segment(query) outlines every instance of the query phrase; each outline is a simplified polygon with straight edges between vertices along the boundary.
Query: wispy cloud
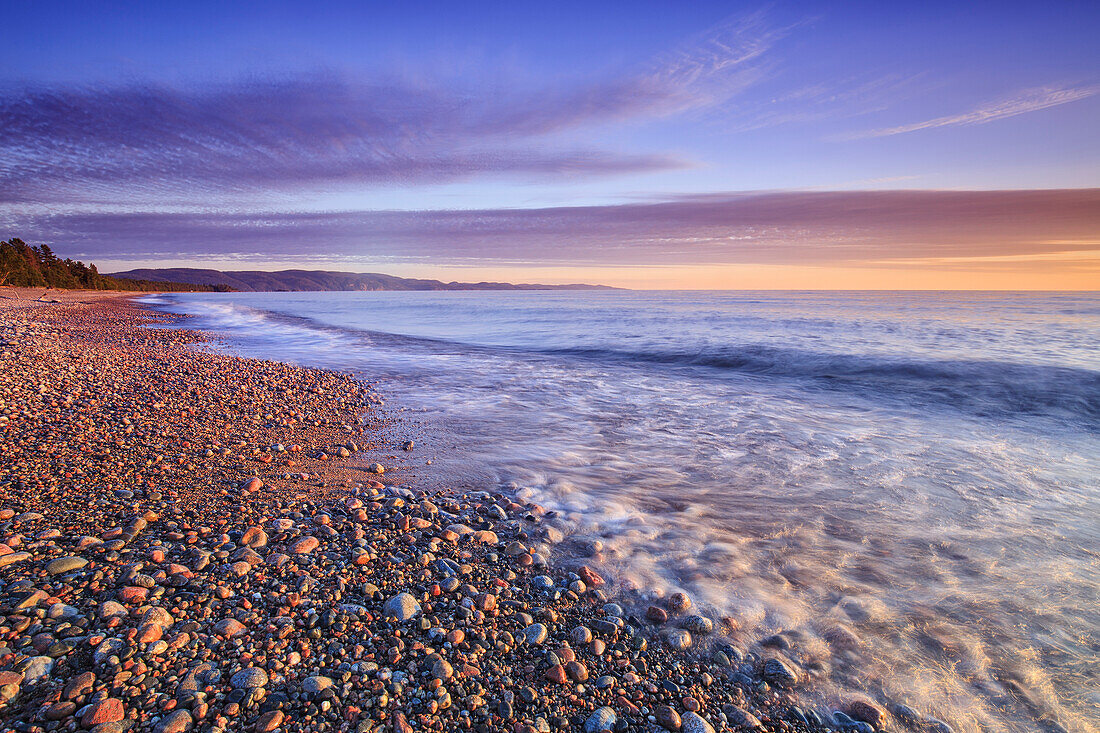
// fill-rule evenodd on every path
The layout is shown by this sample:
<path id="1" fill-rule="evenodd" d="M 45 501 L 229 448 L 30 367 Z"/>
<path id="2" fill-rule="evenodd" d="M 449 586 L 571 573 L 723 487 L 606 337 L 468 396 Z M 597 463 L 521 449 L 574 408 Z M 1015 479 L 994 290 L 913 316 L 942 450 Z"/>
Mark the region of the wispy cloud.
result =
<path id="1" fill-rule="evenodd" d="M 926 75 L 922 74 L 906 75 L 892 73 L 876 76 L 865 74 L 808 85 L 800 85 L 785 91 L 779 91 L 764 102 L 730 110 L 724 122 L 725 127 L 734 132 L 745 132 L 788 125 L 804 125 L 858 117 L 886 110 L 914 93 Z"/>
<path id="2" fill-rule="evenodd" d="M 121 195 L 146 200 L 183 195 L 197 197 L 216 192 L 359 184 L 436 182 L 488 174 L 591 175 L 666 168 L 685 164 L 669 155 L 623 152 L 539 143 L 534 137 L 585 123 L 602 112 L 568 104 L 568 99 L 485 100 L 445 90 L 398 83 L 356 84 L 330 75 L 281 81 L 249 81 L 191 90 L 149 85 L 104 89 L 27 89 L 0 95 L 0 201 L 110 200 Z M 503 111 L 518 109 L 545 122 L 540 129 L 497 123 Z M 629 94 L 603 100 L 610 109 L 629 104 Z"/>
<path id="3" fill-rule="evenodd" d="M 896 260 L 901 263 L 932 258 L 975 258 L 1048 255 L 1061 252 L 1094 250 L 1100 227 L 1100 189 L 1021 191 L 848 191 L 694 195 L 658 202 L 605 206 L 457 211 L 387 211 L 312 213 L 134 213 L 0 216 L 0 233 L 50 244 L 64 254 L 94 259 L 224 259 L 227 253 L 252 261 L 342 262 L 351 267 L 378 261 L 489 266 L 520 263 L 549 265 L 856 264 Z"/>
<path id="4" fill-rule="evenodd" d="M 999 120 L 1046 109 L 1085 99 L 1100 92 L 1100 86 L 1088 86 L 1086 87 L 1040 87 L 1026 90 L 1010 98 L 986 104 L 968 112 L 954 115 L 943 116 L 915 123 L 865 131 L 846 136 L 842 139 L 857 139 L 883 137 L 936 128 L 985 124 Z"/>
<path id="5" fill-rule="evenodd" d="M 640 77 L 641 83 L 647 86 L 677 91 L 675 111 L 690 108 L 704 108 L 725 102 L 766 78 L 774 65 L 770 58 L 777 44 L 789 35 L 797 26 L 778 26 L 771 23 L 763 10 L 733 17 L 684 43 L 678 48 L 657 58 L 648 72 Z"/>
<path id="6" fill-rule="evenodd" d="M 449 182 L 482 176 L 592 176 L 683 167 L 689 163 L 675 155 L 580 144 L 572 131 L 613 123 L 645 121 L 715 104 L 751 84 L 761 58 L 783 33 L 769 28 L 761 16 L 731 21 L 640 68 L 601 79 L 579 79 L 535 87 L 503 84 L 456 87 L 400 78 L 364 80 L 328 73 L 280 79 L 263 78 L 187 87 L 142 83 L 110 87 L 29 87 L 0 90 L 0 202 L 197 201 L 216 194 Z"/>

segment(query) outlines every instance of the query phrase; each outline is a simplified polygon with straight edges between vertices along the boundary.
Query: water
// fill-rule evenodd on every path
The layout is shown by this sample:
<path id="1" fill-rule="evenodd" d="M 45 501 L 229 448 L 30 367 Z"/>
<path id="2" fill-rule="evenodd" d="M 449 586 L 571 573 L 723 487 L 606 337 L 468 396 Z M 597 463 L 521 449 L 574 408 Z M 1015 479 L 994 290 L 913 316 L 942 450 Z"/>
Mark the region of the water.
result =
<path id="1" fill-rule="evenodd" d="M 396 421 L 390 441 L 416 437 L 417 451 L 396 455 L 407 480 L 465 486 L 513 484 L 515 492 L 563 512 L 573 548 L 604 542 L 595 562 L 644 595 L 684 590 L 708 611 L 738 620 L 746 643 L 778 630 L 800 633 L 799 652 L 832 670 L 813 692 L 823 706 L 854 690 L 909 704 L 964 731 L 1098 730 L 1100 711 L 1100 296 L 1071 294 L 822 293 L 480 292 L 476 293 L 290 293 L 169 295 L 152 299 L 165 309 L 197 315 L 196 325 L 222 333 L 235 353 L 355 371 L 379 382 Z"/>

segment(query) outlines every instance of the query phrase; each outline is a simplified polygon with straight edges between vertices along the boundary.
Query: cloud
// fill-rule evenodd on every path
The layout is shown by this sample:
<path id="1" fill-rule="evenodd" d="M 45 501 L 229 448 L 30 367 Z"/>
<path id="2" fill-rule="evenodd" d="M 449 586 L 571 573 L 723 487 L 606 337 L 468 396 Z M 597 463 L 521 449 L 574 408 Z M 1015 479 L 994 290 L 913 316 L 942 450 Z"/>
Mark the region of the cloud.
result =
<path id="1" fill-rule="evenodd" d="M 370 262 L 497 265 L 513 264 L 560 265 L 848 264 L 944 258 L 1010 256 L 1093 250 L 1100 231 L 1100 189 L 1021 191 L 851 191 L 692 195 L 658 202 L 563 208 L 301 213 L 231 213 L 183 212 L 87 213 L 9 216 L 0 220 L 0 233 L 50 244 L 65 255 L 94 259 L 224 259 L 298 261 L 307 267 L 329 262 L 355 267 Z"/>
<path id="2" fill-rule="evenodd" d="M 842 139 L 859 139 L 890 136 L 929 129 L 953 126 L 964 126 L 985 124 L 998 120 L 1047 109 L 1087 98 L 1100 92 L 1100 86 L 1070 88 L 1058 87 L 1043 87 L 1026 90 L 1011 98 L 987 104 L 966 113 L 940 117 L 916 123 L 855 133 Z"/>
<path id="3" fill-rule="evenodd" d="M 328 72 L 282 79 L 256 78 L 187 88 L 149 83 L 107 87 L 28 87 L 0 90 L 0 202 L 198 201 L 213 195 L 335 189 L 350 186 L 434 184 L 485 176 L 591 176 L 666 169 L 690 165 L 678 156 L 657 152 L 632 152 L 576 143 L 572 132 L 608 124 L 643 121 L 715 104 L 753 82 L 757 62 L 780 36 L 755 15 L 728 23 L 641 68 L 600 79 L 583 79 L 534 86 L 475 84 L 466 89 L 399 78 L 360 80 Z"/>
<path id="4" fill-rule="evenodd" d="M 137 199 L 195 197 L 214 192 L 242 192 L 360 184 L 401 184 L 457 180 L 485 174 L 560 175 L 595 175 L 683 166 L 685 162 L 668 155 L 626 153 L 542 144 L 530 138 L 579 125 L 631 103 L 629 94 L 601 95 L 603 109 L 577 107 L 569 98 L 491 102 L 444 90 L 401 84 L 355 84 L 330 76 L 284 81 L 250 81 L 192 90 L 146 85 L 104 89 L 27 89 L 0 95 L 0 201 L 103 201 L 127 195 Z M 503 109 L 512 110 L 513 125 L 500 123 Z M 540 128 L 520 123 L 523 118 L 543 120 Z"/>

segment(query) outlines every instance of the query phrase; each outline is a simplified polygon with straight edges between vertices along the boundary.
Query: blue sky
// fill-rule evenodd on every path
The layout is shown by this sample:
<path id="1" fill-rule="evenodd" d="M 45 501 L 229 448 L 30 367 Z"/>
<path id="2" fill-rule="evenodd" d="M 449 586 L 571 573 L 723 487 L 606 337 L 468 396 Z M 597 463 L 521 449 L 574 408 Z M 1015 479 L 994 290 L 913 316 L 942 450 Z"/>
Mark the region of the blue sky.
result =
<path id="1" fill-rule="evenodd" d="M 755 218 L 745 226 L 744 192 L 947 191 L 1096 188 L 1100 172 L 1100 57 L 1095 40 L 1100 14 L 1097 3 L 555 3 L 414 3 L 8 3 L 4 9 L 5 40 L 0 53 L 0 234 L 51 243 L 63 252 L 120 265 L 159 262 L 275 267 L 326 260 L 327 266 L 432 275 L 456 268 L 570 279 L 586 270 L 615 279 L 615 267 L 668 267 L 669 256 L 655 256 L 651 233 L 616 224 L 614 246 L 600 228 L 611 212 L 629 222 L 640 205 L 695 206 L 718 195 L 739 211 L 700 223 L 674 215 L 661 238 L 686 266 L 727 266 L 860 268 L 865 273 L 894 258 L 910 273 L 922 257 L 973 257 L 978 236 L 933 236 L 921 222 L 931 216 L 960 216 L 960 204 L 936 198 L 937 209 L 842 222 Z M 1008 241 L 1004 254 L 1057 262 L 1085 279 L 1096 273 L 1092 253 L 1100 247 L 1089 200 L 1025 241 Z M 508 222 L 515 252 L 470 240 L 470 218 L 437 216 L 453 209 L 482 213 L 477 221 Z M 424 213 L 387 240 L 356 229 L 392 210 Z M 446 221 L 467 244 L 460 252 L 424 235 L 425 222 Z M 303 213 L 332 218 L 297 246 L 288 245 Z M 575 246 L 558 246 L 548 232 L 561 236 L 557 210 L 569 209 Z M 986 241 L 1005 236 L 989 212 L 961 228 L 986 227 Z M 879 241 L 880 253 L 852 260 L 852 242 Z M 202 246 L 186 247 L 187 217 Z M 667 271 L 669 284 L 691 276 Z"/>

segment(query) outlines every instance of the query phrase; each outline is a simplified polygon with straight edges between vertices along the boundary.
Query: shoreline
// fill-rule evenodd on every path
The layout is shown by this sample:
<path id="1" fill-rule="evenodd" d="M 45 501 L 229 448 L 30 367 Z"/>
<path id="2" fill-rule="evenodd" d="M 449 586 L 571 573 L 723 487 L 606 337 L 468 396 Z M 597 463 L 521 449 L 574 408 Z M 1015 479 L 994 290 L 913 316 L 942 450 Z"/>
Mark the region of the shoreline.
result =
<path id="1" fill-rule="evenodd" d="M 494 491 L 455 493 L 398 487 L 401 475 L 368 473 L 353 457 L 359 450 L 383 450 L 361 418 L 370 412 L 370 386 L 347 375 L 191 349 L 209 338 L 131 301 L 135 294 L 101 294 L 99 298 L 72 297 L 62 303 L 0 301 L 0 440 L 0 720 L 5 730 L 397 730 L 684 730 L 881 729 L 887 714 L 869 699 L 854 698 L 842 708 L 857 721 L 801 709 L 792 689 L 808 684 L 808 672 L 778 651 L 750 653 L 722 641 L 723 631 L 675 595 L 641 620 L 608 600 L 604 580 L 590 568 L 565 569 L 553 549 L 556 538 L 543 509 Z"/>

